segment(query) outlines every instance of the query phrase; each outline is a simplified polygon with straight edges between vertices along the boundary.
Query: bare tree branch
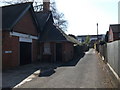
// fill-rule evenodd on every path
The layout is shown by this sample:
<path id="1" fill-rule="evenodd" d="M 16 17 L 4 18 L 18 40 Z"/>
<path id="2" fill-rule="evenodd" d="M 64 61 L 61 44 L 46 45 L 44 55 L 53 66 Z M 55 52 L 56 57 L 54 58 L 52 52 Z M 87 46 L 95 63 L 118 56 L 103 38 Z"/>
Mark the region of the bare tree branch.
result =
<path id="1" fill-rule="evenodd" d="M 42 2 L 38 2 L 34 1 L 33 5 L 35 13 L 36 12 L 38 12 L 43 10 L 43 4 L 40 3 Z"/>
<path id="2" fill-rule="evenodd" d="M 68 23 L 67 20 L 64 19 L 64 14 L 57 11 L 56 7 L 56 3 L 55 2 L 51 2 L 53 3 L 50 3 L 50 8 L 52 12 L 55 23 L 55 25 L 64 31 L 68 30 L 67 29 L 67 27 Z M 34 0 L 16 0 L 7 1 L 9 0 L 5 0 L 3 1 L 2 2 L 2 3 L 9 4 L 9 5 L 12 4 L 20 3 L 31 2 L 32 1 L 33 3 L 34 11 L 37 12 L 44 10 L 43 9 L 43 5 L 40 0 L 39 2 Z"/>
<path id="3" fill-rule="evenodd" d="M 64 14 L 63 13 L 59 13 L 56 8 L 55 2 L 53 2 L 52 4 L 51 2 L 51 7 L 54 19 L 55 19 L 55 25 L 57 26 L 64 31 L 68 30 L 67 29 L 67 27 L 68 23 L 67 20 L 64 19 Z"/>
<path id="4" fill-rule="evenodd" d="M 52 12 L 55 23 L 56 26 L 60 28 L 64 31 L 68 30 L 67 29 L 67 27 L 68 23 L 67 20 L 64 19 L 64 14 L 63 13 L 59 13 L 56 8 L 56 4 L 57 3 L 54 2 L 50 3 L 50 9 Z M 34 9 L 37 13 L 38 12 L 43 10 L 43 4 L 39 2 L 34 2 Z"/>

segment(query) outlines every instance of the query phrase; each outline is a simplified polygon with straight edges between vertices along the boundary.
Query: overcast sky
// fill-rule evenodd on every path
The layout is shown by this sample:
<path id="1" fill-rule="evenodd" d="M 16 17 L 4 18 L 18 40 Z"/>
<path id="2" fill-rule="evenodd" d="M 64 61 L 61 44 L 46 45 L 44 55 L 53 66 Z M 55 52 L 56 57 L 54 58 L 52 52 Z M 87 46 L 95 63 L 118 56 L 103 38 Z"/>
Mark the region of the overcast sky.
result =
<path id="1" fill-rule="evenodd" d="M 105 34 L 106 32 L 109 28 L 109 24 L 118 24 L 118 3 L 120 0 L 50 0 L 52 1 L 56 1 L 56 6 L 58 10 L 59 11 L 63 13 L 64 13 L 65 17 L 65 18 L 68 22 L 68 26 L 67 33 L 77 35 L 89 35 L 94 34 L 94 36 L 97 32 L 97 27 L 96 23 L 100 24 L 99 25 L 99 34 Z M 40 0 L 36 0 L 38 1 Z"/>

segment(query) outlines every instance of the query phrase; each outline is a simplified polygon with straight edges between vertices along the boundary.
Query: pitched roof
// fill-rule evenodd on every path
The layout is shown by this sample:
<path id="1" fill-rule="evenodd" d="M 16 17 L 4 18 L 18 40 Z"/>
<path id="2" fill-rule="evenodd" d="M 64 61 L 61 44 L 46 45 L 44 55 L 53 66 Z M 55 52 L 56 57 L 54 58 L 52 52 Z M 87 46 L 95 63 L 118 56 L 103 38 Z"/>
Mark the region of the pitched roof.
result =
<path id="1" fill-rule="evenodd" d="M 40 40 L 40 42 L 68 42 L 80 44 L 79 41 L 75 40 L 74 38 L 69 36 L 62 31 L 62 30 L 58 28 L 54 25 L 50 25 L 48 26 L 47 26 L 41 35 Z"/>
<path id="2" fill-rule="evenodd" d="M 113 24 L 109 26 L 111 27 L 113 32 L 120 32 L 120 24 Z"/>
<path id="3" fill-rule="evenodd" d="M 27 11 L 28 11 L 32 4 L 33 3 L 28 2 L 30 3 L 24 3 L 12 5 L 0 7 L 1 9 L 2 7 L 2 29 L 5 30 L 11 30 L 15 24 L 16 24 L 25 13 Z"/>
<path id="4" fill-rule="evenodd" d="M 80 44 L 80 42 L 76 39 L 71 36 L 69 36 L 66 34 L 60 29 L 59 30 L 63 35 L 66 39 L 66 41 L 77 44 L 81 45 Z"/>
<path id="5" fill-rule="evenodd" d="M 40 26 L 38 26 L 41 31 L 42 31 L 46 23 L 50 17 L 51 13 L 52 12 L 37 12 L 35 13 L 37 20 L 37 21 L 39 25 Z"/>
<path id="6" fill-rule="evenodd" d="M 42 31 L 39 39 L 41 43 L 42 42 L 64 42 L 65 41 L 75 43 L 79 43 L 80 45 L 79 41 L 75 40 L 74 38 L 67 35 L 60 29 L 55 26 L 54 24 L 53 15 L 52 17 L 52 12 L 51 11 L 49 12 L 38 12 L 34 13 L 36 14 L 36 16 L 39 26 L 40 30 Z"/>

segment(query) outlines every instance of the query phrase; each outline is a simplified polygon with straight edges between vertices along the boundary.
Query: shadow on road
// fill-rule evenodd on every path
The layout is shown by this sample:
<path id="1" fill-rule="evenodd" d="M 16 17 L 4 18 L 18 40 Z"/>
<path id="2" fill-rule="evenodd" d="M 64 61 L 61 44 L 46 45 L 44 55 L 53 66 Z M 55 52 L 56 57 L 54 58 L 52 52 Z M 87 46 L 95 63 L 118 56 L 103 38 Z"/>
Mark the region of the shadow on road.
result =
<path id="1" fill-rule="evenodd" d="M 33 65 L 25 65 L 25 66 L 13 68 L 2 72 L 2 87 L 5 88 L 3 87 L 8 88 L 12 88 L 21 82 L 36 71 L 38 67 L 39 68 L 40 67 Z"/>
<path id="2" fill-rule="evenodd" d="M 76 66 L 76 65 L 83 56 L 84 58 L 85 53 L 81 53 L 81 54 L 74 56 L 75 57 L 71 60 L 67 62 L 61 62 L 49 63 L 45 63 L 37 62 L 33 64 L 27 65 L 21 67 L 17 67 L 12 69 L 6 70 L 8 71 L 3 71 L 2 80 L 2 88 L 12 88 L 14 87 L 28 77 L 36 71 L 39 70 L 41 71 L 40 74 L 37 75 L 40 77 L 48 77 L 54 74 L 55 73 L 55 69 L 59 67 L 65 67 L 72 66 Z"/>
<path id="3" fill-rule="evenodd" d="M 70 66 L 76 66 L 77 64 L 81 59 L 82 58 L 84 57 L 85 53 L 80 53 L 79 55 L 73 56 L 75 57 L 71 60 L 67 62 L 58 62 L 52 63 L 50 67 L 45 67 L 40 69 L 41 73 L 40 73 L 39 77 L 47 77 L 53 75 L 55 73 L 55 69 L 59 67 L 70 67 L 68 66 L 72 67 Z"/>
<path id="4" fill-rule="evenodd" d="M 31 75 L 38 70 L 42 71 L 43 72 L 42 75 L 40 75 L 41 76 L 49 76 L 53 74 L 54 72 L 55 71 L 50 72 L 49 70 L 49 73 L 45 73 L 45 68 L 43 67 L 49 67 L 47 68 L 51 67 L 51 64 L 47 63 L 35 62 L 35 63 L 27 65 L 26 65 L 19 67 L 14 68 L 7 70 L 3 71 L 2 74 L 2 88 L 12 88 L 16 86 L 16 85 L 20 83 Z M 39 77 L 39 73 L 38 75 Z"/>
<path id="5" fill-rule="evenodd" d="M 71 60 L 61 65 L 62 67 L 65 66 L 63 67 L 72 66 L 76 66 L 77 64 L 81 59 L 82 58 L 84 57 L 85 53 L 81 53 L 80 55 L 76 56 Z"/>

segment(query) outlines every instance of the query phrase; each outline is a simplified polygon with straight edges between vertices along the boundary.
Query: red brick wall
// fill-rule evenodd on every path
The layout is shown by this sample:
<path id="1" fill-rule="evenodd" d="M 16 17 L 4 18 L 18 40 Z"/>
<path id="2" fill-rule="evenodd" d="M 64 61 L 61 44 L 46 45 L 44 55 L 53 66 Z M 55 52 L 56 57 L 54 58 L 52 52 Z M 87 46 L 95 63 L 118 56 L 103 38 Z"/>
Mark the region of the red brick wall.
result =
<path id="1" fill-rule="evenodd" d="M 74 51 L 73 44 L 71 43 L 66 42 L 64 43 L 63 44 L 63 51 L 62 49 L 63 53 L 63 61 L 68 61 L 72 59 L 73 59 Z"/>
<path id="2" fill-rule="evenodd" d="M 47 56 L 48 58 L 48 55 L 43 55 L 44 49 L 44 43 L 40 43 L 40 53 L 39 54 L 41 61 L 48 61 L 52 62 L 56 60 L 56 43 L 54 42 L 50 42 L 50 46 L 51 54 L 50 56 L 49 54 L 49 60 L 44 60 L 46 59 L 44 58 L 48 59 Z"/>
<path id="3" fill-rule="evenodd" d="M 3 42 L 2 45 L 2 61 L 3 69 L 11 68 L 12 67 L 19 66 L 20 60 L 20 46 L 19 37 L 11 36 L 10 37 L 9 32 L 3 32 L 3 36 L 2 41 Z M 32 45 L 32 61 L 36 61 L 38 58 L 38 45 L 37 40 L 33 40 Z M 5 51 L 12 51 L 12 53 L 5 53 Z"/>
<path id="4" fill-rule="evenodd" d="M 72 59 L 73 59 L 74 51 L 73 44 L 68 42 L 64 42 L 63 44 L 62 42 L 62 61 L 68 61 Z M 52 55 L 51 53 L 51 58 L 49 58 L 49 60 L 54 61 L 56 60 L 56 43 L 54 42 L 52 42 L 50 43 L 51 47 L 51 51 Z M 41 50 L 41 56 L 42 54 L 41 58 L 42 56 L 41 60 L 42 60 L 46 57 L 48 56 L 43 55 L 44 44 L 42 43 L 40 44 Z M 39 55 L 40 55 L 40 54 L 39 53 Z M 47 61 L 47 60 L 46 59 L 46 61 Z"/>
<path id="5" fill-rule="evenodd" d="M 44 53 L 44 43 L 40 43 L 40 54 L 39 52 L 40 59 L 41 61 L 52 62 L 54 59 L 54 43 L 50 42 L 48 43 L 50 43 L 50 47 L 51 53 L 50 55 L 46 55 L 42 54 Z"/>
<path id="6" fill-rule="evenodd" d="M 22 17 L 22 18 L 15 26 L 13 30 L 17 32 L 28 34 L 35 35 L 37 36 L 37 31 L 36 27 L 34 23 L 34 21 L 32 17 L 32 16 L 29 11 Z"/>
<path id="7" fill-rule="evenodd" d="M 3 32 L 2 35 L 3 35 L 2 42 L 2 61 L 3 69 L 6 69 L 12 67 L 20 65 L 19 64 L 19 41 L 18 43 L 19 39 L 18 37 L 11 37 L 9 34 L 9 32 Z M 12 51 L 12 53 L 5 53 L 5 51 Z"/>
<path id="8" fill-rule="evenodd" d="M 2 53 L 2 57 L 3 55 L 2 60 L 3 61 L 2 64 L 4 69 L 6 69 L 12 67 L 19 66 L 20 60 L 20 46 L 19 37 L 11 36 L 10 37 L 9 32 L 3 32 L 3 40 L 2 38 L 3 42 L 2 47 L 3 48 Z M 27 34 L 34 35 L 32 36 L 37 36 L 37 30 L 32 17 L 29 11 L 28 11 L 15 26 L 14 25 L 13 31 L 16 32 Z M 33 61 L 37 60 L 38 54 L 38 49 L 37 40 L 33 40 L 32 47 L 32 61 Z M 10 53 L 6 54 L 5 51 L 12 51 L 12 53 Z"/>
<path id="9" fill-rule="evenodd" d="M 24 33 L 25 34 L 29 34 L 34 36 L 38 36 L 37 29 L 31 14 L 29 10 L 21 19 L 15 26 L 13 29 L 14 32 Z M 33 41 L 32 44 L 32 61 L 36 61 L 38 57 L 38 45 L 37 40 L 31 40 Z"/>

